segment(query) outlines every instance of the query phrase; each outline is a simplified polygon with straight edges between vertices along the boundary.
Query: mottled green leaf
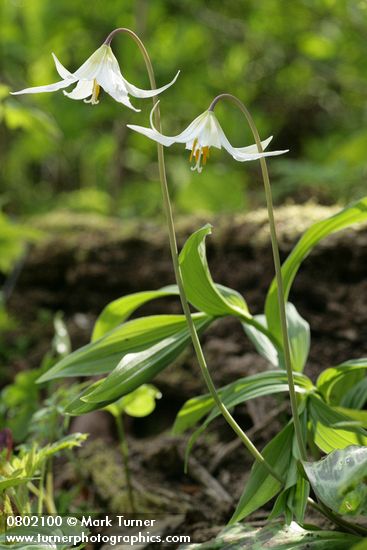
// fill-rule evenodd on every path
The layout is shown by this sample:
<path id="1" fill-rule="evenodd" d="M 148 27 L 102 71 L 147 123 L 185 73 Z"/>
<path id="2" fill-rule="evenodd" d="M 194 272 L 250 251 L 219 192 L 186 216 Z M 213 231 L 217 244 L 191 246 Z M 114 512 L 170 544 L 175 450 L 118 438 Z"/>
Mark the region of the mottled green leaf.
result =
<path id="1" fill-rule="evenodd" d="M 303 462 L 306 473 L 314 491 L 319 499 L 331 509 L 341 515 L 363 515 L 367 514 L 367 447 L 351 446 L 343 449 L 334 451 L 320 461 L 314 462 Z"/>
<path id="2" fill-rule="evenodd" d="M 264 527 L 255 527 L 248 524 L 241 524 L 237 523 L 226 528 L 214 539 L 204 543 L 180 546 L 179 550 L 263 550 L 267 549 L 276 550 L 346 550 L 363 539 L 360 537 L 336 531 L 330 531 L 322 530 L 309 526 L 306 530 L 293 521 L 290 525 L 284 525 L 281 523 L 272 523 L 268 524 Z"/>

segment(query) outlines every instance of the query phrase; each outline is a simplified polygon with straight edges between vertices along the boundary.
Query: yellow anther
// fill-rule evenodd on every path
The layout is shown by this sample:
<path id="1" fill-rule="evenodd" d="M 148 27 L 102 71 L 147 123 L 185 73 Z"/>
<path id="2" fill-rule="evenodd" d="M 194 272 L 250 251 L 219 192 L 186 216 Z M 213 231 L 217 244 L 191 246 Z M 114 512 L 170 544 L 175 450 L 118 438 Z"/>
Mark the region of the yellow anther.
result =
<path id="1" fill-rule="evenodd" d="M 98 99 L 100 92 L 100 86 L 97 82 L 95 78 L 93 81 L 93 88 L 91 100 L 91 105 L 96 104 L 98 103 Z"/>
<path id="2" fill-rule="evenodd" d="M 190 156 L 189 162 L 191 162 L 197 145 L 198 139 L 196 138 L 193 143 L 193 144 Z"/>

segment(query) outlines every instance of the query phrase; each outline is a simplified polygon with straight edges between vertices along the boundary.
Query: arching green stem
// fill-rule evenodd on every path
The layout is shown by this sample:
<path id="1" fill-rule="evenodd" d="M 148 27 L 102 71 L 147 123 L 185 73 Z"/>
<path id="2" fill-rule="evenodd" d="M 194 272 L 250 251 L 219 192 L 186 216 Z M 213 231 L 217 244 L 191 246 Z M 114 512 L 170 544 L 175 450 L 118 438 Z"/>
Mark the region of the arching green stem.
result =
<path id="1" fill-rule="evenodd" d="M 159 171 L 164 208 L 167 224 L 170 248 L 176 282 L 178 286 L 179 290 L 182 307 L 186 318 L 193 345 L 203 377 L 210 393 L 215 403 L 228 423 L 241 440 L 252 456 L 266 468 L 270 474 L 283 485 L 283 481 L 279 475 L 269 463 L 264 458 L 234 419 L 219 397 L 213 382 L 204 356 L 196 329 L 192 319 L 190 309 L 184 288 L 178 257 L 178 250 L 176 238 L 171 204 L 170 200 L 165 167 L 163 145 L 157 144 Z M 155 90 L 156 86 L 154 73 L 151 61 L 145 46 L 137 35 L 129 29 L 122 28 L 114 30 L 107 38 L 105 43 L 110 45 L 111 40 L 117 33 L 122 32 L 128 34 L 137 44 L 143 56 L 150 81 L 151 88 Z M 156 128 L 161 132 L 161 125 L 159 105 L 157 105 L 158 100 L 153 96 L 153 105 L 156 107 L 154 112 Z"/>
<path id="2" fill-rule="evenodd" d="M 292 367 L 290 347 L 288 333 L 281 266 L 274 214 L 272 195 L 270 182 L 265 158 L 261 157 L 260 162 L 264 185 L 269 221 L 271 242 L 273 255 L 277 287 L 284 355 L 289 388 L 289 392 L 292 412 L 294 422 L 296 437 L 301 458 L 306 460 L 306 449 L 303 438 L 302 431 L 298 415 L 297 399 L 295 390 Z M 260 137 L 254 121 L 250 113 L 243 103 L 236 97 L 230 94 L 225 93 L 218 96 L 214 99 L 209 107 L 212 112 L 219 100 L 226 99 L 234 103 L 242 112 L 246 118 L 256 143 L 259 153 L 263 153 Z"/>

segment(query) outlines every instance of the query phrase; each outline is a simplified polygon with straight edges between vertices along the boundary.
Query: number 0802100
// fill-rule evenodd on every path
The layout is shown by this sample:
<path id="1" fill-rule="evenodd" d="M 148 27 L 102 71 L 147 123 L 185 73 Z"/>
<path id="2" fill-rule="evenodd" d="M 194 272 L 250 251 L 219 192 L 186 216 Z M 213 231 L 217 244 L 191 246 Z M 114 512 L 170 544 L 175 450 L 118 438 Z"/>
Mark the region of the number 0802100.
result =
<path id="1" fill-rule="evenodd" d="M 63 523 L 63 517 L 56 515 L 48 515 L 42 516 L 32 515 L 16 516 L 8 515 L 6 521 L 7 527 L 21 527 L 19 526 L 28 527 L 61 527 Z"/>

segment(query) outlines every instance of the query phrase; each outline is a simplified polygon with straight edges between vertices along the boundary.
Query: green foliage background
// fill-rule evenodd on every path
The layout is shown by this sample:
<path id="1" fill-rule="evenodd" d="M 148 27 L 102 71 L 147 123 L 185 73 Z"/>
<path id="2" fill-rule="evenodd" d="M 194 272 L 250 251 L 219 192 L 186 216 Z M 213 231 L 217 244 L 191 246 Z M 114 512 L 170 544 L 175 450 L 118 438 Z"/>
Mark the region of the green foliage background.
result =
<path id="1" fill-rule="evenodd" d="M 226 91 L 236 94 L 249 106 L 264 138 L 274 133 L 272 149 L 290 148 L 290 154 L 269 161 L 277 201 L 289 195 L 296 200 L 305 200 L 314 194 L 322 201 L 348 200 L 361 195 L 365 186 L 367 135 L 366 123 L 367 31 L 367 0 L 296 0 L 289 2 L 274 0 L 211 0 L 138 0 L 134 1 L 70 0 L 0 0 L 1 12 L 0 55 L 1 69 L 0 92 L 0 193 L 7 212 L 19 215 L 44 212 L 62 207 L 105 214 L 156 216 L 160 214 L 160 193 L 154 143 L 127 130 L 126 123 L 147 125 L 152 101 L 131 99 L 143 112 L 136 114 L 102 93 L 100 104 L 95 107 L 68 99 L 61 92 L 11 97 L 9 91 L 59 80 L 51 56 L 52 50 L 72 72 L 97 48 L 112 29 L 119 26 L 129 26 L 142 37 L 151 55 L 159 87 L 169 81 L 180 68 L 181 74 L 176 84 L 160 97 L 165 134 L 176 134 L 205 109 L 216 94 Z M 177 210 L 183 213 L 239 211 L 263 203 L 257 163 L 237 163 L 223 151 L 214 151 L 201 176 L 189 170 L 187 150 L 176 144 L 166 151 L 169 179 Z M 140 87 L 150 87 L 143 61 L 134 43 L 126 36 L 118 35 L 112 45 L 125 77 Z M 231 104 L 218 106 L 218 116 L 231 142 L 238 147 L 253 142 L 245 123 Z"/>

